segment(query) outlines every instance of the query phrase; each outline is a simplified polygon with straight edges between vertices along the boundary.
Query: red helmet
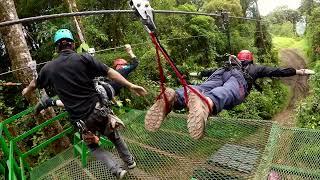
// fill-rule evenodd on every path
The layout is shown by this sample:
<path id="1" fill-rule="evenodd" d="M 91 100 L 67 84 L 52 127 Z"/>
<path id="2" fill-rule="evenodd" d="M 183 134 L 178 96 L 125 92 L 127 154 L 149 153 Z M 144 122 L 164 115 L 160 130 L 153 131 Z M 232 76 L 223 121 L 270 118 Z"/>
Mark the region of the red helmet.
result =
<path id="1" fill-rule="evenodd" d="M 122 59 L 116 59 L 113 64 L 114 69 L 118 70 L 122 68 L 124 68 L 122 67 L 128 64 L 128 62 L 126 60 Z"/>
<path id="2" fill-rule="evenodd" d="M 239 52 L 237 58 L 241 61 L 253 61 L 253 53 L 248 50 L 243 50 Z"/>

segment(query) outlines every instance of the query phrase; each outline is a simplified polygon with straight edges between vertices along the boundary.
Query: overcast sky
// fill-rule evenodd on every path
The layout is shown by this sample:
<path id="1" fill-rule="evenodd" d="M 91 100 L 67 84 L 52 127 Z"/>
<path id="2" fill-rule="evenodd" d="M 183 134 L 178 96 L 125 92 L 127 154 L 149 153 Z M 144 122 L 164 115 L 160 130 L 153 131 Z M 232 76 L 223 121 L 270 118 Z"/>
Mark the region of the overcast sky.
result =
<path id="1" fill-rule="evenodd" d="M 286 5 L 291 9 L 297 9 L 299 6 L 301 2 L 301 0 L 258 0 L 259 9 L 262 16 L 266 15 L 272 11 L 274 9 L 279 6 L 283 6 Z"/>

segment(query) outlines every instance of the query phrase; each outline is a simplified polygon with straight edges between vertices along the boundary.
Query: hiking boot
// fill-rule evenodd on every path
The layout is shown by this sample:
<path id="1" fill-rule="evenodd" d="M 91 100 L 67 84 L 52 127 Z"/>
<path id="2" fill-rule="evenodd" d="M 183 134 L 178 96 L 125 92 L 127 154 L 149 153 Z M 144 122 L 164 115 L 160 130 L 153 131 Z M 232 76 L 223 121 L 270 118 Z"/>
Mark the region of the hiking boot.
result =
<path id="1" fill-rule="evenodd" d="M 116 176 L 118 180 L 119 178 L 121 180 L 122 179 L 126 176 L 127 172 L 126 170 L 122 170 L 118 172 Z"/>
<path id="2" fill-rule="evenodd" d="M 127 164 L 128 169 L 132 169 L 136 167 L 136 165 L 137 165 L 135 161 L 132 162 Z"/>
<path id="3" fill-rule="evenodd" d="M 176 94 L 174 90 L 170 88 L 166 88 L 165 93 L 163 94 L 161 96 L 155 103 L 147 112 L 145 119 L 145 128 L 149 131 L 155 132 L 156 131 L 160 128 L 161 124 L 164 120 L 168 113 L 170 113 L 171 110 L 175 100 Z M 167 111 L 164 97 L 164 94 L 165 94 L 167 98 L 168 108 L 169 108 Z"/>
<path id="4" fill-rule="evenodd" d="M 203 137 L 206 123 L 208 117 L 210 113 L 210 111 L 207 105 L 198 95 L 193 92 L 189 90 L 188 93 L 189 100 L 188 101 L 188 107 L 189 111 L 187 124 L 189 133 L 192 138 L 195 139 L 199 139 Z"/>

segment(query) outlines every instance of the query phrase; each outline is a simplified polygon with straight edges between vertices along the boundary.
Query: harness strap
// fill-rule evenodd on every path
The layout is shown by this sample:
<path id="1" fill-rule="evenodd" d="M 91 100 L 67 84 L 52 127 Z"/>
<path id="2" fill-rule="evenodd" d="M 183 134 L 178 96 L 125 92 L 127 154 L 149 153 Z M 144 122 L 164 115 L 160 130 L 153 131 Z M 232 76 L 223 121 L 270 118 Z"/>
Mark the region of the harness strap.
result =
<path id="1" fill-rule="evenodd" d="M 159 70 L 160 78 L 160 84 L 161 92 L 159 96 L 158 95 L 157 99 L 160 99 L 162 95 L 163 95 L 165 103 L 165 111 L 168 112 L 170 107 L 169 106 L 168 99 L 165 93 L 165 87 L 164 82 L 165 84 L 165 78 L 163 70 L 163 67 L 161 65 L 161 60 L 159 52 L 159 47 L 156 46 L 157 61 Z"/>
<path id="2" fill-rule="evenodd" d="M 88 132 L 88 130 L 84 122 L 85 121 L 79 120 L 78 120 L 74 122 L 75 127 L 76 127 L 80 134 L 84 134 Z"/>

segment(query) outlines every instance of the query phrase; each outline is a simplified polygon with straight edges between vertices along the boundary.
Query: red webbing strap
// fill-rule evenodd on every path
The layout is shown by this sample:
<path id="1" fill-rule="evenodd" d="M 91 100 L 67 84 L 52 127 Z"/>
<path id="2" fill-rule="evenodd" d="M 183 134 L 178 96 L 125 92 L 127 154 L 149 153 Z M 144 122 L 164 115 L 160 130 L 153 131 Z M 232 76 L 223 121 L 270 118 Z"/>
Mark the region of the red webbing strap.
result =
<path id="1" fill-rule="evenodd" d="M 159 70 L 160 78 L 160 84 L 161 92 L 159 96 L 156 98 L 159 99 L 161 98 L 161 95 L 163 95 L 165 103 L 165 111 L 168 112 L 169 110 L 169 106 L 167 97 L 165 93 L 165 88 L 164 84 L 165 82 L 165 78 L 163 70 L 161 63 L 161 60 L 159 52 L 159 48 L 157 47 L 156 46 L 157 61 Z"/>
<path id="2" fill-rule="evenodd" d="M 205 102 L 211 112 L 211 110 L 210 105 L 207 99 L 200 93 L 192 87 L 188 85 L 186 81 L 177 68 L 174 63 L 169 56 L 162 48 L 159 43 L 155 35 L 151 32 L 150 34 L 152 41 L 156 48 L 157 52 L 158 63 L 160 74 L 161 78 L 161 82 L 164 77 L 163 71 L 161 64 L 159 52 L 158 53 L 159 49 L 163 55 L 168 63 L 170 64 L 171 68 L 172 68 L 179 79 L 180 83 L 182 84 L 184 89 L 185 102 L 187 105 L 188 101 L 187 88 L 188 88 L 194 93 L 198 96 Z M 164 93 L 164 89 L 163 91 L 164 86 L 162 85 L 161 89 L 162 93 Z M 166 104 L 166 109 L 168 105 L 167 102 L 167 101 L 165 98 Z M 163 84 L 162 81 L 161 84 Z M 166 96 L 165 97 L 166 99 Z"/>

